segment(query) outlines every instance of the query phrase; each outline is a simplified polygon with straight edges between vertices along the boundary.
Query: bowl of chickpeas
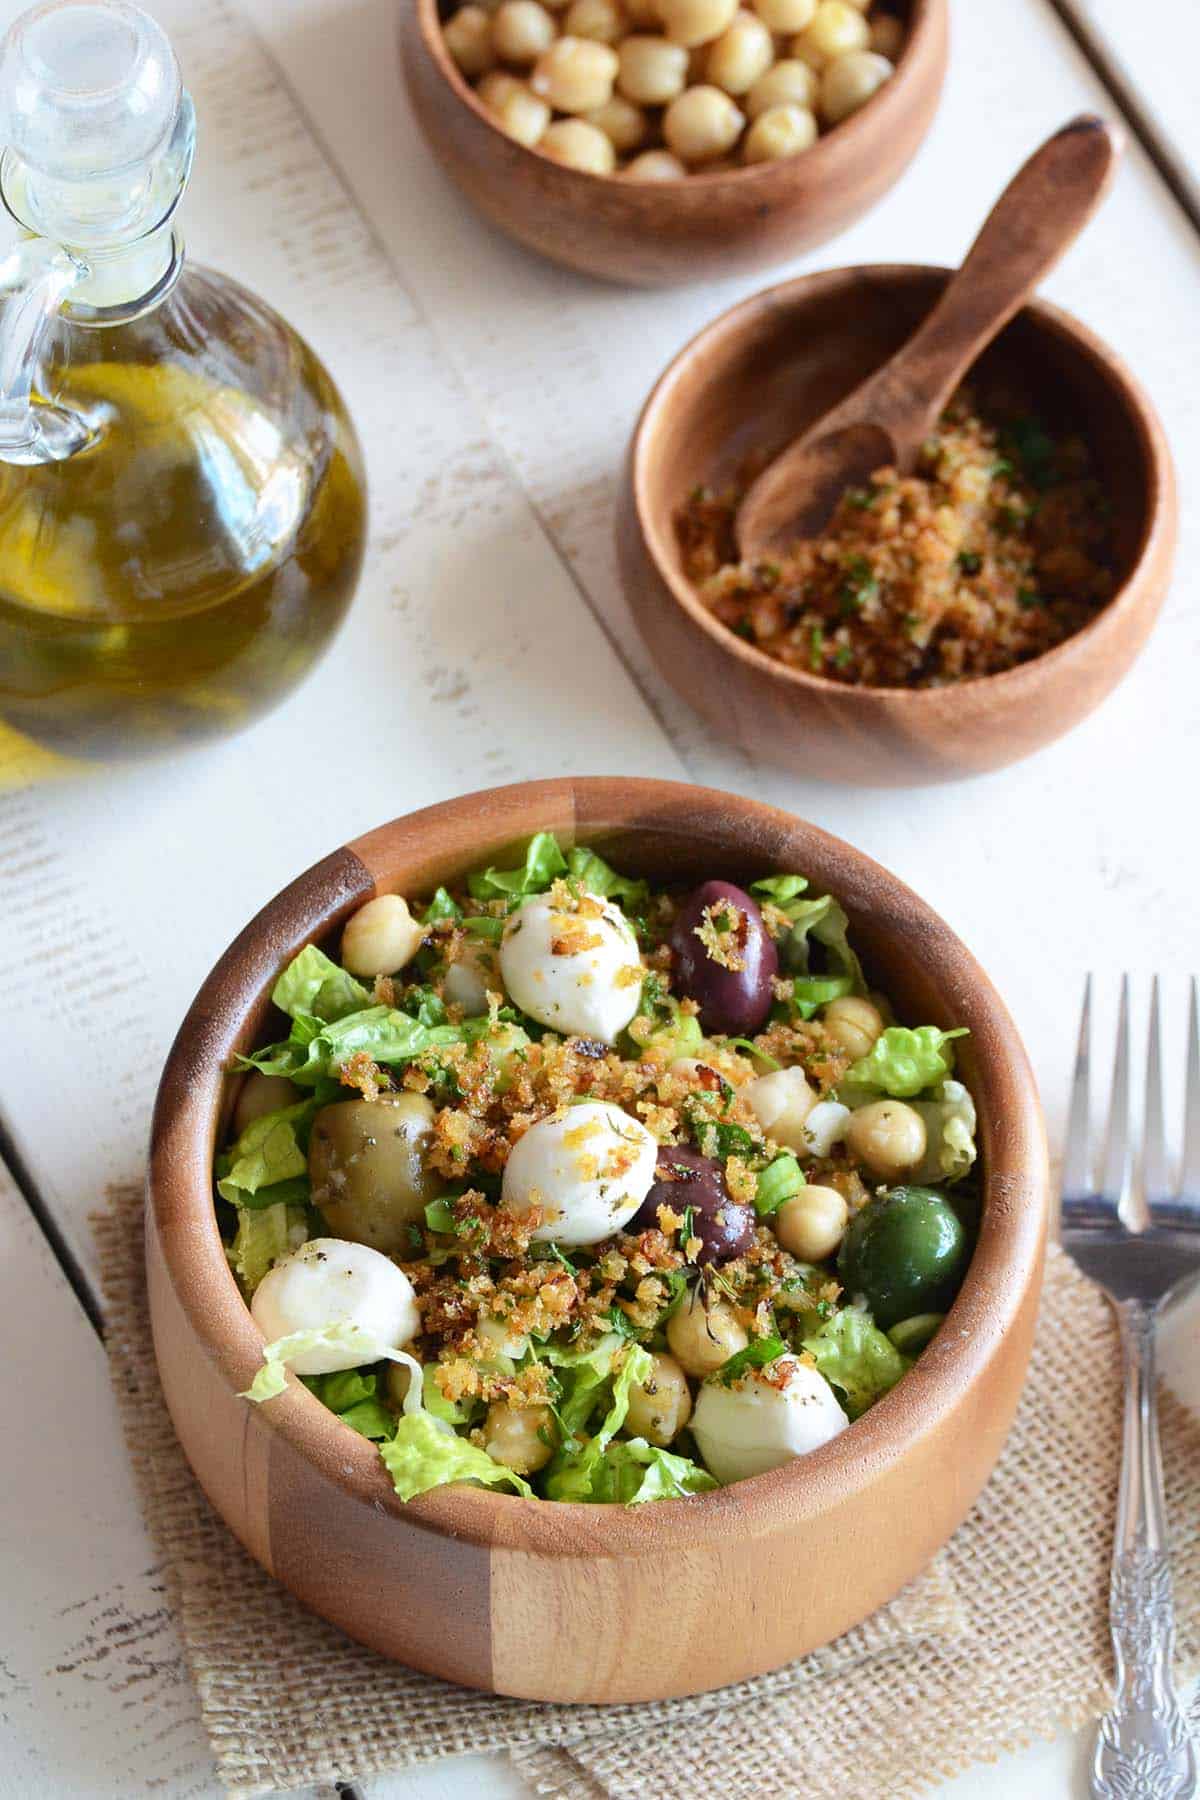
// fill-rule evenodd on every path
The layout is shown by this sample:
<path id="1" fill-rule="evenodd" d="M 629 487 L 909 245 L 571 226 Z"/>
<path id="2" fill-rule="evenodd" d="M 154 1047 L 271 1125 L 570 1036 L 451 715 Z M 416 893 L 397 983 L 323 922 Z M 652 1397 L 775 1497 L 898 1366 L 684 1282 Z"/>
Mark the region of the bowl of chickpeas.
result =
<path id="1" fill-rule="evenodd" d="M 837 233 L 874 203 L 903 172 L 929 128 L 945 76 L 948 0 L 603 0 L 404 0 L 400 50 L 414 109 L 430 146 L 450 177 L 493 225 L 555 262 L 613 281 L 651 287 L 700 280 L 786 260 Z"/>
<path id="2" fill-rule="evenodd" d="M 996 1461 L 1026 1376 L 1049 1210 L 1045 1140 L 1033 1076 L 1005 1006 L 963 944 L 912 891 L 853 847 L 779 810 L 720 791 L 650 780 L 587 778 L 530 782 L 446 801 L 357 838 L 302 875 L 249 924 L 206 979 L 168 1057 L 154 1114 L 147 1207 L 147 1280 L 159 1370 L 179 1439 L 210 1500 L 248 1550 L 308 1607 L 382 1654 L 464 1685 L 552 1702 L 633 1702 L 707 1690 L 774 1668 L 831 1640 L 895 1595 L 955 1530 Z M 460 1346 L 441 1366 L 459 1377 L 470 1354 L 509 1399 L 429 1417 L 438 1336 Z M 311 1329 L 330 1308 L 397 1347 L 379 1368 L 349 1368 L 337 1324 Z M 871 1101 L 862 1057 L 895 1064 L 888 1091 L 912 1094 L 936 1077 L 940 1100 Z M 285 1089 L 332 1031 L 345 1054 L 297 1099 Z M 877 1393 L 850 1400 L 857 1334 L 870 1330 Z M 506 1061 L 484 1088 L 473 1080 L 472 1019 Z M 847 1099 L 805 1105 L 792 1050 Z M 624 1153 L 617 1197 L 592 1113 L 607 1111 Z M 649 1227 L 629 1212 L 634 1178 L 669 1189 Z M 638 1354 L 648 1363 L 610 1417 L 613 1362 Z M 641 989 L 628 982 L 625 939 L 604 940 L 603 919 L 638 936 Z M 829 1372 L 820 1331 L 846 1327 L 846 1369 Z M 769 1042 L 722 1035 L 760 1022 L 764 1006 L 782 1008 Z M 460 1142 L 476 1192 L 435 1170 Z M 583 1369 L 582 1387 L 545 1387 L 546 1369 Z M 942 1195 L 913 1184 L 936 1149 Z M 745 1140 L 756 1118 L 775 1147 L 756 1159 Z M 287 1157 L 310 1124 L 308 1176 Z M 582 954 L 598 960 L 572 987 L 566 963 Z M 784 1351 L 805 1318 L 816 1349 Z M 465 1216 L 473 1204 L 490 1220 L 486 1245 Z M 500 960 L 474 1009 L 483 956 Z M 418 1015 L 444 1020 L 420 1051 Z M 588 1166 L 545 1149 L 556 1132 Z M 723 937 L 731 905 L 750 935 Z M 539 1432 L 519 1438 L 515 1423 L 541 1412 Z M 781 1288 L 756 1300 L 754 1269 Z M 752 1204 L 746 1157 L 763 1166 Z M 514 1190 L 529 1176 L 534 1213 Z M 835 1280 L 824 1261 L 842 1238 Z M 930 1066 L 910 1080 L 909 1052 Z"/>

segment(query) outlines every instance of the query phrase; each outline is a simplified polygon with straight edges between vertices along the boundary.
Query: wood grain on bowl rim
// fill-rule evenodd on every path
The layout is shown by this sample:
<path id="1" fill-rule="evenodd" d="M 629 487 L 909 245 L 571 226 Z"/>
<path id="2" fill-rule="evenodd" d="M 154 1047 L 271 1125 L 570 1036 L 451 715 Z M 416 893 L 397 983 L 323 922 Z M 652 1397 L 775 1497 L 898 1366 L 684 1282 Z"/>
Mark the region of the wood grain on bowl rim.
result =
<path id="1" fill-rule="evenodd" d="M 147 1211 L 147 1263 L 156 1351 L 176 1429 L 207 1494 L 248 1549 L 307 1605 L 381 1652 L 464 1684 L 542 1699 L 616 1701 L 690 1693 L 764 1671 L 828 1640 L 877 1608 L 924 1565 L 962 1517 L 994 1464 L 1017 1403 L 1034 1329 L 1048 1202 L 1046 1151 L 1036 1088 L 1015 1028 L 982 971 L 946 926 L 907 887 L 842 842 L 777 810 L 715 791 L 666 782 L 597 778 L 526 783 L 436 805 L 363 836 L 302 876 L 247 927 L 204 983 L 169 1056 L 154 1116 Z M 262 1033 L 273 978 L 295 949 L 324 935 L 374 891 L 419 893 L 523 842 L 538 828 L 605 847 L 654 876 L 712 870 L 743 876 L 798 865 L 845 903 L 868 967 L 913 946 L 912 961 L 886 976 L 899 1006 L 925 1019 L 972 1027 L 963 1067 L 979 1101 L 986 1198 L 978 1248 L 946 1327 L 906 1380 L 840 1439 L 779 1471 L 705 1495 L 637 1510 L 543 1503 L 463 1488 L 400 1503 L 372 1445 L 343 1426 L 296 1381 L 264 1408 L 237 1399 L 260 1365 L 262 1341 L 225 1261 L 211 1200 L 211 1161 L 228 1096 L 229 1059 Z"/>
<path id="2" fill-rule="evenodd" d="M 698 281 L 787 260 L 842 230 L 878 200 L 907 167 L 930 127 L 941 92 L 948 59 L 948 0 L 907 0 L 908 33 L 894 74 L 862 108 L 794 157 L 694 175 L 666 183 L 637 183 L 567 167 L 505 135 L 448 53 L 440 25 L 437 0 L 400 0 L 398 26 L 403 67 L 412 102 L 426 140 L 446 171 L 472 202 L 501 230 L 550 259 L 603 279 L 647 286 Z"/>
<path id="3" fill-rule="evenodd" d="M 1148 637 L 1168 589 L 1178 532 L 1178 505 L 1172 456 L 1154 405 L 1130 369 L 1106 343 L 1071 314 L 1039 298 L 1023 308 L 1008 331 L 1027 322 L 1077 356 L 1120 407 L 1145 471 L 1144 522 L 1122 586 L 1092 621 L 1057 646 L 1011 670 L 939 688 L 908 689 L 851 685 L 783 664 L 721 625 L 680 570 L 672 525 L 654 495 L 655 480 L 666 460 L 657 446 L 667 419 L 712 379 L 713 365 L 806 303 L 837 295 L 852 307 L 854 291 L 947 280 L 950 270 L 915 263 L 827 269 L 762 290 L 717 317 L 678 352 L 650 391 L 631 439 L 617 518 L 617 544 L 623 582 L 632 610 L 661 671 L 696 709 L 752 756 L 799 767 L 812 776 L 864 784 L 903 785 L 949 780 L 1001 767 L 1044 746 L 1085 718 L 1124 676 Z"/>

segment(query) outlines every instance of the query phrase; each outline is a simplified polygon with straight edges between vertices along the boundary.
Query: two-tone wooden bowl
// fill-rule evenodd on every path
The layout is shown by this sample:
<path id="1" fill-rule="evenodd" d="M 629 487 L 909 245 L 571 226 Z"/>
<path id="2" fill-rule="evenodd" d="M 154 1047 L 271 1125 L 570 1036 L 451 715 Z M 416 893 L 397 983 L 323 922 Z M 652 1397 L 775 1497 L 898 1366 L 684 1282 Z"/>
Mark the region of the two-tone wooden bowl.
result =
<path id="1" fill-rule="evenodd" d="M 549 1701 L 635 1701 L 705 1690 L 768 1670 L 830 1640 L 881 1605 L 920 1570 L 964 1516 L 998 1456 L 1018 1400 L 1033 1336 L 1047 1215 L 1048 1169 L 1037 1093 L 1021 1044 L 1002 1002 L 966 948 L 915 894 L 855 849 L 784 813 L 710 789 L 626 779 L 549 780 L 487 791 L 404 817 L 335 852 L 292 884 L 257 916 L 216 965 L 185 1020 L 164 1071 L 153 1127 L 147 1218 L 147 1272 L 159 1370 L 180 1441 L 208 1496 L 249 1551 L 309 1607 L 387 1656 L 472 1686 Z M 401 1503 L 372 1445 L 343 1425 L 293 1378 L 283 1395 L 258 1408 L 238 1398 L 261 1364 L 262 1340 L 227 1266 L 214 1215 L 211 1161 L 229 1115 L 231 1058 L 261 1041 L 270 1024 L 270 989 L 279 970 L 304 943 L 331 938 L 350 911 L 379 891 L 419 897 L 520 845 L 539 828 L 597 846 L 620 867 L 666 883 L 798 869 L 843 900 L 868 971 L 909 1019 L 970 1027 L 960 1060 L 980 1109 L 983 1200 L 979 1245 L 947 1323 L 910 1375 L 863 1418 L 824 1448 L 777 1471 L 703 1496 L 638 1508 L 553 1504 L 458 1487 Z"/>
<path id="2" fill-rule="evenodd" d="M 893 76 L 865 107 L 795 157 L 663 183 L 640 183 L 573 170 L 507 137 L 447 53 L 441 23 L 455 9 L 450 0 L 398 0 L 402 63 L 417 120 L 439 163 L 477 209 L 510 237 L 557 263 L 615 282 L 641 286 L 669 285 L 712 279 L 789 260 L 840 232 L 882 197 L 909 164 L 932 122 L 946 72 L 949 0 L 903 0 L 907 37 Z"/>
<path id="3" fill-rule="evenodd" d="M 944 269 L 901 265 L 852 267 L 813 274 L 757 294 L 718 318 L 687 345 L 655 385 L 633 436 L 618 511 L 618 547 L 623 580 L 634 614 L 662 673 L 715 729 L 754 756 L 810 776 L 870 785 L 910 785 L 958 778 L 1007 765 L 1052 742 L 1093 711 L 1128 671 L 1155 622 L 1169 582 L 1178 530 L 1172 457 L 1152 402 L 1123 362 L 1084 325 L 1040 300 L 1026 307 L 980 360 L 972 378 L 1026 392 L 1051 428 L 1083 434 L 1112 512 L 1117 585 L 1113 598 L 1084 629 L 1041 657 L 1006 672 L 935 689 L 854 687 L 787 666 L 736 636 L 702 603 L 683 571 L 675 520 L 696 485 L 728 488 L 750 451 L 777 452 L 895 352 L 934 304 L 949 276 Z"/>

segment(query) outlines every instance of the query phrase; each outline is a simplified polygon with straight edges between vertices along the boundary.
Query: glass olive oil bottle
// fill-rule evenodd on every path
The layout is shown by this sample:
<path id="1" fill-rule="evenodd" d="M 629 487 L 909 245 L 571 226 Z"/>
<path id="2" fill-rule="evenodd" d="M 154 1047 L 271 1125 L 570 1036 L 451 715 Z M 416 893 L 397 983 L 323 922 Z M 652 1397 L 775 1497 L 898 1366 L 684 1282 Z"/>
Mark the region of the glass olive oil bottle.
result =
<path id="1" fill-rule="evenodd" d="M 358 441 L 333 381 L 307 344 L 266 304 L 216 272 L 186 267 L 172 220 L 191 167 L 195 119 L 170 46 L 157 24 L 124 0 L 54 0 L 24 15 L 6 37 L 0 62 L 0 194 L 28 234 L 0 268 L 0 718 L 42 744 L 76 757 L 112 759 L 234 730 L 271 706 L 304 677 L 339 625 L 359 576 L 367 521 Z"/>

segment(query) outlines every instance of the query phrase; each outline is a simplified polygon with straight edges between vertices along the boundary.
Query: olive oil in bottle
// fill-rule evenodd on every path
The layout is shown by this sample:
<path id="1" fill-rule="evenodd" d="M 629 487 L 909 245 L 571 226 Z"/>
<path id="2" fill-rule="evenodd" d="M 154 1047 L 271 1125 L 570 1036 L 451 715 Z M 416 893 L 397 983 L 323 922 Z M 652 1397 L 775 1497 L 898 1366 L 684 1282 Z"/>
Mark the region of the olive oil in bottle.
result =
<path id="1" fill-rule="evenodd" d="M 0 718 L 39 743 L 77 758 L 115 758 L 234 730 L 274 704 L 306 675 L 341 620 L 359 577 L 367 522 L 358 441 L 336 388 L 314 353 L 278 314 L 221 274 L 185 266 L 172 220 L 191 165 L 194 119 L 167 39 L 146 15 L 119 0 L 61 0 L 24 16 L 8 35 L 0 64 L 0 123 L 9 146 L 0 165 L 4 201 L 30 234 L 0 268 L 0 574 Z"/>

